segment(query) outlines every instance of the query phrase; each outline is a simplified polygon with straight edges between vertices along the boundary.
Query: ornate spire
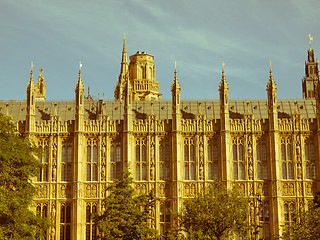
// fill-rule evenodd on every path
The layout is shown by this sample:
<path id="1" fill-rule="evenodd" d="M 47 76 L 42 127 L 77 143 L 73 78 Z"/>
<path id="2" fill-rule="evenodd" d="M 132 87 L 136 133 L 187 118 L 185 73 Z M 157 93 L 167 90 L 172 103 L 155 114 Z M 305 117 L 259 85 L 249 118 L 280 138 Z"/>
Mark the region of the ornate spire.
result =
<path id="1" fill-rule="evenodd" d="M 311 47 L 311 43 L 313 40 L 313 36 L 312 38 L 310 33 L 309 35 L 309 41 L 310 43 L 309 50 L 313 49 Z"/>
<path id="2" fill-rule="evenodd" d="M 31 63 L 31 67 L 30 78 L 27 88 L 31 87 L 29 86 L 34 86 L 33 73 L 33 69 L 34 65 L 32 60 Z"/>
<path id="3" fill-rule="evenodd" d="M 175 60 L 175 67 L 174 76 L 174 80 L 172 84 L 171 90 L 174 91 L 175 89 L 180 90 L 181 88 L 180 84 L 177 77 L 177 64 Z"/>
<path id="4" fill-rule="evenodd" d="M 272 63 L 270 59 L 270 64 L 269 79 L 269 83 L 268 81 L 267 89 L 273 88 L 271 89 L 276 89 L 276 83 L 274 81 L 272 70 Z"/>
<path id="5" fill-rule="evenodd" d="M 123 45 L 122 58 L 122 63 L 128 63 L 127 53 L 126 46 L 126 38 L 124 33 Z"/>
<path id="6" fill-rule="evenodd" d="M 79 67 L 79 72 L 78 81 L 76 85 L 76 90 L 80 89 L 78 88 L 84 89 L 84 85 L 82 81 L 81 72 L 82 64 L 80 60 Z"/>
<path id="7" fill-rule="evenodd" d="M 221 91 L 225 88 L 228 89 L 228 84 L 225 77 L 225 73 L 224 68 L 225 64 L 223 60 L 222 62 L 222 76 L 221 81 L 219 85 L 219 91 Z"/>

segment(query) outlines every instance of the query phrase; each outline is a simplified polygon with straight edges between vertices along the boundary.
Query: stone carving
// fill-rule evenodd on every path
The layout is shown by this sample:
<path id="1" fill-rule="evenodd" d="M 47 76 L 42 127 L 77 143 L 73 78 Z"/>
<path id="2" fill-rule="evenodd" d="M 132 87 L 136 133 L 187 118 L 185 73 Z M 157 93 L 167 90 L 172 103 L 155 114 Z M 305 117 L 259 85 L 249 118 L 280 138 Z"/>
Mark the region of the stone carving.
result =
<path id="1" fill-rule="evenodd" d="M 101 179 L 104 180 L 105 180 L 106 174 L 105 173 L 106 170 L 105 167 L 104 163 L 101 167 Z"/>
<path id="2" fill-rule="evenodd" d="M 51 192 L 52 198 L 55 198 L 56 196 L 56 186 L 55 185 L 51 185 Z"/>
<path id="3" fill-rule="evenodd" d="M 56 175 L 57 169 L 57 167 L 54 163 L 52 166 L 52 181 L 55 182 L 56 181 L 57 173 Z"/>
<path id="4" fill-rule="evenodd" d="M 253 166 L 252 149 L 252 136 L 248 136 L 247 143 L 247 154 L 248 170 L 248 176 L 249 180 L 253 180 L 254 175 Z"/>
<path id="5" fill-rule="evenodd" d="M 250 196 L 254 196 L 254 183 L 250 182 L 248 185 L 249 189 L 249 194 Z"/>
<path id="6" fill-rule="evenodd" d="M 204 179 L 204 173 L 203 168 L 203 164 L 200 163 L 199 170 L 199 179 L 202 180 Z"/>
<path id="7" fill-rule="evenodd" d="M 54 223 L 56 219 L 56 207 L 54 203 L 52 203 L 51 208 L 51 219 Z"/>
<path id="8" fill-rule="evenodd" d="M 38 194 L 38 198 L 47 198 L 47 186 L 45 185 L 41 185 L 37 188 L 39 189 Z"/>
<path id="9" fill-rule="evenodd" d="M 55 232 L 55 227 L 53 226 L 52 225 L 50 234 L 51 240 L 55 240 L 56 238 L 55 239 L 55 234 L 56 230 Z"/>

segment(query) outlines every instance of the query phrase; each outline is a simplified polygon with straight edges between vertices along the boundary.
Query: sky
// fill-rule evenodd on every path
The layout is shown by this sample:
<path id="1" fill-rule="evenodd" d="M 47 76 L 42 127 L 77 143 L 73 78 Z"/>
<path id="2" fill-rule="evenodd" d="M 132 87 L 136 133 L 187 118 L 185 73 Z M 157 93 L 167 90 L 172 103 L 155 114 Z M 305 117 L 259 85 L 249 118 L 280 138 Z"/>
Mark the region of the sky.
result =
<path id="1" fill-rule="evenodd" d="M 302 97 L 301 81 L 304 76 L 304 63 L 307 59 L 307 51 L 309 47 L 309 33 L 313 38 L 312 45 L 316 57 L 320 59 L 320 0 L 314 0 L 223 0 L 68 0 L 0 0 L 0 82 L 0 100 L 26 100 L 26 87 L 30 78 L 31 60 L 34 64 L 34 81 L 38 78 L 41 66 L 47 89 L 47 100 L 73 100 L 75 95 L 74 89 L 78 78 L 79 62 L 82 61 L 82 78 L 87 90 L 89 85 L 91 95 L 102 98 L 103 93 L 106 99 L 113 99 L 113 91 L 119 74 L 124 33 L 126 34 L 128 55 L 132 55 L 139 51 L 145 51 L 153 56 L 156 69 L 156 79 L 160 84 L 160 91 L 163 95 L 163 99 L 171 99 L 171 86 L 174 75 L 174 62 L 177 61 L 178 78 L 181 85 L 181 99 L 219 99 L 218 85 L 221 79 L 222 60 L 225 64 L 225 73 L 229 88 L 229 99 L 267 99 L 266 87 L 269 77 L 270 59 L 272 63 L 273 75 L 278 88 L 277 95 L 281 99 Z"/>

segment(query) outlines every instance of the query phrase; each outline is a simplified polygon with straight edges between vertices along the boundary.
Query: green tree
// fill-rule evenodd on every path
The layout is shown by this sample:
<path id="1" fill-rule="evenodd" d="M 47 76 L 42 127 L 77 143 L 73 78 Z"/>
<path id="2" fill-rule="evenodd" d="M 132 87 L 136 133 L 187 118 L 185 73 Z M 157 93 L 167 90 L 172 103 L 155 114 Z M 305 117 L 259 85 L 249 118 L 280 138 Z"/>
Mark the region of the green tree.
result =
<path id="1" fill-rule="evenodd" d="M 320 194 L 316 193 L 313 203 L 309 204 L 309 209 L 306 211 L 294 211 L 292 215 L 293 216 L 292 221 L 288 224 L 284 226 L 284 232 L 281 239 L 288 240 L 300 239 L 301 240 L 316 240 L 320 239 Z"/>
<path id="2" fill-rule="evenodd" d="M 191 239 L 229 239 L 234 234 L 244 237 L 248 236 L 249 226 L 247 221 L 248 205 L 248 201 L 235 190 L 228 190 L 221 182 L 215 182 L 213 186 L 210 187 L 205 191 L 199 194 L 195 198 L 191 198 L 184 201 L 182 212 L 178 216 L 181 227 L 186 231 Z"/>
<path id="3" fill-rule="evenodd" d="M 23 137 L 18 134 L 14 125 L 9 117 L 0 114 L 0 239 L 44 239 L 45 233 L 49 226 L 49 221 L 40 217 L 35 215 L 33 211 L 30 210 L 32 207 L 34 197 L 36 193 L 36 189 L 31 182 L 31 178 L 37 175 L 40 166 L 35 156 L 41 153 L 28 139 Z"/>
<path id="4" fill-rule="evenodd" d="M 107 188 L 109 195 L 105 198 L 103 202 L 105 209 L 101 216 L 94 216 L 94 221 L 98 228 L 99 232 L 99 239 L 106 240 L 121 239 L 126 240 L 153 239 L 156 235 L 156 231 L 148 226 L 147 222 L 151 219 L 151 212 L 155 202 L 155 200 L 151 194 L 147 195 L 136 195 L 132 186 L 132 179 L 129 172 L 125 171 L 122 178 L 119 180 L 114 180 L 114 183 Z"/>

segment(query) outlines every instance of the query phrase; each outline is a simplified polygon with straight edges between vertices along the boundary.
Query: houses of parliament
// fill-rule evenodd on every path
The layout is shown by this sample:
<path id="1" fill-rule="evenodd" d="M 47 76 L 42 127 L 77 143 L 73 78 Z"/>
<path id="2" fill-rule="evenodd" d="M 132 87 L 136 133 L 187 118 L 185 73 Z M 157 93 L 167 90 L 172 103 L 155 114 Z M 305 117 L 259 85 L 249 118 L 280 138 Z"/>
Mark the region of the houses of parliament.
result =
<path id="1" fill-rule="evenodd" d="M 270 65 L 270 72 L 266 74 L 266 100 L 233 100 L 228 97 L 229 86 L 223 69 L 218 91 L 220 95 L 219 100 L 180 100 L 183 87 L 179 82 L 177 71 L 172 74 L 172 100 L 162 100 L 159 91 L 159 83 L 155 78 L 155 67 L 152 55 L 139 51 L 128 58 L 125 39 L 124 39 L 120 72 L 114 90 L 114 100 L 94 99 L 88 91 L 85 95 L 85 86 L 81 76 L 81 67 L 75 87 L 75 98 L 71 101 L 47 101 L 46 96 L 46 85 L 42 68 L 35 82 L 32 69 L 25 101 L 0 101 L 1 112 L 12 117 L 20 133 L 27 136 L 44 149 L 44 156 L 38 159 L 42 164 L 41 172 L 34 183 L 40 190 L 35 200 L 37 213 L 50 219 L 54 223 L 47 235 L 47 240 L 95 240 L 98 233 L 90 217 L 91 213 L 100 213 L 104 211 L 103 200 L 107 195 L 106 189 L 114 179 L 120 178 L 123 170 L 128 168 L 134 179 L 133 185 L 137 193 L 147 193 L 152 191 L 158 200 L 153 211 L 154 220 L 150 223 L 162 234 L 176 225 L 173 213 L 180 209 L 184 200 L 194 196 L 217 178 L 230 187 L 236 187 L 244 197 L 248 198 L 251 206 L 248 214 L 250 221 L 257 221 L 259 225 L 259 239 L 273 239 L 282 232 L 283 225 L 288 224 L 292 217 L 292 209 L 305 209 L 315 193 L 320 190 L 320 79 L 319 66 L 310 43 L 305 64 L 305 75 L 302 81 L 302 98 L 297 100 L 283 100 L 277 98 L 277 87 Z"/>

